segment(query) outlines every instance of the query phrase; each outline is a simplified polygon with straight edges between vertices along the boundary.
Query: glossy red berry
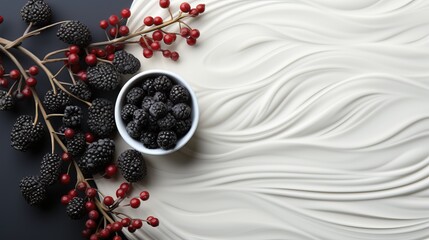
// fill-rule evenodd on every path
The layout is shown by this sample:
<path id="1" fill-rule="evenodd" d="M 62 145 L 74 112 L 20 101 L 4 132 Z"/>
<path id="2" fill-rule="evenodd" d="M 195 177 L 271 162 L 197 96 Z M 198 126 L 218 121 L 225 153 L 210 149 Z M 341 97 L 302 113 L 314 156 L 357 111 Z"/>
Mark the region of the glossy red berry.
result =
<path id="1" fill-rule="evenodd" d="M 154 24 L 157 25 L 161 25 L 163 23 L 163 19 L 159 16 L 158 16 L 154 18 Z"/>
<path id="2" fill-rule="evenodd" d="M 88 215 L 89 219 L 96 220 L 99 218 L 99 212 L 96 210 L 93 210 L 89 211 Z"/>
<path id="3" fill-rule="evenodd" d="M 198 10 L 194 8 L 195 9 L 191 9 L 189 12 L 189 15 L 192 17 L 197 17 L 199 14 Z"/>
<path id="4" fill-rule="evenodd" d="M 164 37 L 164 43 L 168 45 L 171 45 L 173 43 L 174 39 L 175 38 L 171 35 L 173 34 L 165 34 Z"/>
<path id="5" fill-rule="evenodd" d="M 68 195 L 63 195 L 61 198 L 61 203 L 62 205 L 66 205 L 70 202 L 72 198 Z"/>
<path id="6" fill-rule="evenodd" d="M 153 51 L 147 48 L 144 48 L 143 51 L 143 56 L 146 58 L 151 58 L 153 55 Z"/>
<path id="7" fill-rule="evenodd" d="M 99 24 L 100 28 L 105 29 L 107 29 L 108 25 L 109 27 L 109 22 L 106 20 L 101 20 Z"/>
<path id="8" fill-rule="evenodd" d="M 113 61 L 115 57 L 115 55 L 113 54 L 109 54 L 106 59 L 109 61 Z"/>
<path id="9" fill-rule="evenodd" d="M 154 18 L 152 16 L 148 16 L 144 18 L 144 25 L 148 26 L 152 26 L 154 23 Z"/>
<path id="10" fill-rule="evenodd" d="M 142 220 L 138 219 L 134 219 L 133 221 L 132 219 L 132 223 L 131 226 L 136 229 L 140 229 L 142 226 L 143 225 Z"/>
<path id="11" fill-rule="evenodd" d="M 89 239 L 90 240 L 99 240 L 99 238 L 97 234 L 92 234 Z"/>
<path id="12" fill-rule="evenodd" d="M 130 9 L 126 8 L 124 9 L 122 9 L 121 12 L 121 16 L 124 18 L 128 18 L 131 16 L 131 12 Z"/>
<path id="13" fill-rule="evenodd" d="M 102 229 L 99 233 L 101 238 L 104 239 L 110 238 L 109 237 L 111 234 L 110 230 L 106 229 Z"/>
<path id="14" fill-rule="evenodd" d="M 85 224 L 85 227 L 89 229 L 93 229 L 97 227 L 97 223 L 93 220 L 92 219 L 88 219 Z"/>
<path id="15" fill-rule="evenodd" d="M 117 35 L 117 28 L 115 27 L 113 27 L 109 29 L 109 35 L 113 38 L 115 38 Z"/>
<path id="16" fill-rule="evenodd" d="M 106 206 L 110 206 L 113 205 L 114 201 L 113 197 L 109 196 L 105 196 L 107 197 L 104 197 L 103 202 Z"/>
<path id="17" fill-rule="evenodd" d="M 33 77 L 30 77 L 26 79 L 26 85 L 29 87 L 33 87 L 37 85 L 37 79 Z"/>
<path id="18" fill-rule="evenodd" d="M 96 52 L 96 56 L 102 58 L 106 57 L 107 54 L 105 50 L 103 49 L 97 49 Z"/>
<path id="19" fill-rule="evenodd" d="M 118 235 L 114 237 L 113 238 L 112 240 L 123 240 L 121 236 Z"/>
<path id="20" fill-rule="evenodd" d="M 180 34 L 182 37 L 186 37 L 185 38 L 189 36 L 191 31 L 190 30 L 189 28 L 184 27 L 180 30 Z"/>
<path id="21" fill-rule="evenodd" d="M 20 72 L 18 71 L 20 70 L 14 69 L 12 70 L 11 70 L 9 74 L 10 78 L 15 79 L 13 80 L 18 80 L 21 76 Z"/>
<path id="22" fill-rule="evenodd" d="M 197 40 L 193 38 L 187 38 L 186 40 L 188 45 L 192 46 L 196 44 Z"/>
<path id="23" fill-rule="evenodd" d="M 107 54 L 111 54 L 115 52 L 115 46 L 111 45 L 106 45 L 105 48 L 105 50 Z"/>
<path id="24" fill-rule="evenodd" d="M 25 87 L 21 92 L 22 93 L 24 97 L 28 98 L 32 97 L 33 94 L 32 93 L 31 89 L 29 87 Z"/>
<path id="25" fill-rule="evenodd" d="M 155 227 L 159 226 L 159 220 L 157 218 L 153 217 L 149 220 L 148 220 L 150 225 L 153 227 Z"/>
<path id="26" fill-rule="evenodd" d="M 185 13 L 189 12 L 191 8 L 190 4 L 186 2 L 183 2 L 180 6 L 180 10 Z"/>
<path id="27" fill-rule="evenodd" d="M 61 159 L 65 162 L 67 162 L 71 161 L 71 155 L 69 153 L 65 152 L 64 152 L 61 157 L 63 158 Z"/>
<path id="28" fill-rule="evenodd" d="M 85 134 L 85 140 L 87 143 L 91 143 L 95 141 L 95 138 L 93 134 L 88 132 L 86 133 Z"/>
<path id="29" fill-rule="evenodd" d="M 129 28 L 126 26 L 121 26 L 119 29 L 119 33 L 121 36 L 125 36 L 128 35 L 129 32 Z"/>
<path id="30" fill-rule="evenodd" d="M 111 177 L 115 176 L 118 170 L 117 166 L 114 164 L 110 164 L 112 165 L 108 165 L 105 170 L 105 173 L 106 177 Z"/>
<path id="31" fill-rule="evenodd" d="M 200 14 L 205 12 L 205 4 L 198 4 L 196 7 L 196 8 Z"/>
<path id="32" fill-rule="evenodd" d="M 141 203 L 139 199 L 137 198 L 132 198 L 130 201 L 130 206 L 133 208 L 137 208 L 139 207 Z"/>
<path id="33" fill-rule="evenodd" d="M 78 78 L 83 81 L 86 82 L 87 80 L 87 75 L 86 71 L 79 71 L 77 74 Z"/>
<path id="34" fill-rule="evenodd" d="M 92 231 L 89 229 L 84 229 L 83 231 L 82 229 L 81 235 L 82 233 L 82 237 L 88 239 L 91 235 Z"/>
<path id="35" fill-rule="evenodd" d="M 4 87 L 2 88 L 7 88 L 9 84 L 8 80 L 3 78 L 0 78 L 0 86 Z"/>
<path id="36" fill-rule="evenodd" d="M 37 66 L 33 66 L 29 68 L 29 74 L 33 76 L 36 76 L 39 72 L 39 68 Z"/>
<path id="37" fill-rule="evenodd" d="M 68 194 L 72 199 L 78 196 L 78 193 L 76 189 L 71 189 L 68 193 Z"/>
<path id="38" fill-rule="evenodd" d="M 93 198 L 96 197 L 97 193 L 96 189 L 92 188 L 87 188 L 86 192 L 85 192 L 87 197 L 89 198 Z"/>
<path id="39" fill-rule="evenodd" d="M 122 189 L 117 189 L 116 194 L 117 197 L 120 198 L 125 198 L 126 194 L 126 191 Z"/>
<path id="40" fill-rule="evenodd" d="M 170 58 L 171 56 L 171 51 L 169 50 L 163 50 L 163 56 L 167 58 Z"/>
<path id="41" fill-rule="evenodd" d="M 123 227 L 128 227 L 131 223 L 131 219 L 129 218 L 125 218 L 121 220 L 121 223 Z"/>
<path id="42" fill-rule="evenodd" d="M 153 32 L 152 37 L 154 41 L 161 41 L 163 39 L 163 35 L 162 31 L 158 30 L 157 30 Z"/>
<path id="43" fill-rule="evenodd" d="M 178 60 L 180 56 L 178 52 L 172 52 L 171 54 L 171 58 L 173 61 L 177 61 Z"/>
<path id="44" fill-rule="evenodd" d="M 160 0 L 159 3 L 160 7 L 163 8 L 168 8 L 170 5 L 170 1 L 168 0 Z"/>
<path id="45" fill-rule="evenodd" d="M 74 137 L 75 133 L 75 132 L 74 130 L 70 128 L 66 128 L 64 131 L 64 134 L 65 138 L 70 139 Z"/>
<path id="46" fill-rule="evenodd" d="M 84 182 L 79 182 L 76 187 L 76 189 L 82 192 L 86 190 L 87 188 L 87 184 Z"/>
<path id="47" fill-rule="evenodd" d="M 87 211 L 91 211 L 96 209 L 96 206 L 94 202 L 90 201 L 89 201 L 85 203 L 85 207 Z"/>
<path id="48" fill-rule="evenodd" d="M 160 50 L 161 46 L 159 42 L 156 41 L 151 44 L 151 48 L 156 51 L 159 50 Z"/>
<path id="49" fill-rule="evenodd" d="M 134 233 L 136 230 L 134 227 L 130 226 L 129 225 L 128 230 L 130 233 Z"/>
<path id="50" fill-rule="evenodd" d="M 96 65 L 97 61 L 97 58 L 95 54 L 89 54 L 85 57 L 85 61 L 87 65 L 92 66 Z"/>
<path id="51" fill-rule="evenodd" d="M 199 38 L 200 37 L 200 33 L 198 29 L 193 29 L 192 31 L 191 29 L 190 36 L 191 37 L 195 39 Z"/>
<path id="52" fill-rule="evenodd" d="M 71 178 L 69 174 L 63 174 L 60 176 L 60 180 L 61 184 L 66 185 L 68 185 L 70 182 Z"/>
<path id="53" fill-rule="evenodd" d="M 69 48 L 69 52 L 73 54 L 78 54 L 80 53 L 80 49 L 79 47 L 75 45 L 71 45 Z"/>
<path id="54" fill-rule="evenodd" d="M 119 19 L 118 16 L 114 15 L 111 15 L 108 20 L 110 24 L 110 25 L 114 26 L 118 24 L 119 23 Z"/>
<path id="55" fill-rule="evenodd" d="M 68 63 L 71 64 L 78 64 L 79 62 L 79 57 L 78 55 L 73 53 L 74 54 L 70 54 L 68 57 Z"/>
<path id="56" fill-rule="evenodd" d="M 150 196 L 149 192 L 145 191 L 142 191 L 139 196 L 140 196 L 140 199 L 144 201 L 148 200 Z"/>
<path id="57" fill-rule="evenodd" d="M 121 184 L 119 188 L 122 189 L 128 193 L 130 191 L 131 187 L 131 185 L 129 183 L 125 182 Z"/>
<path id="58" fill-rule="evenodd" d="M 112 231 L 117 232 L 121 231 L 123 226 L 122 227 L 122 223 L 120 222 L 114 222 L 112 225 Z"/>

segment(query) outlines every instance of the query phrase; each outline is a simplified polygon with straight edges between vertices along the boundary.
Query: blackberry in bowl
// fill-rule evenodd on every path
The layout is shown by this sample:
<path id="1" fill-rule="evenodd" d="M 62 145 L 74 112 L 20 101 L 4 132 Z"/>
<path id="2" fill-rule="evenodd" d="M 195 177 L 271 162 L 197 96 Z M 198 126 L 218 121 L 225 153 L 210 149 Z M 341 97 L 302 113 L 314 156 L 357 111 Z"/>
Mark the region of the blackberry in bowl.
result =
<path id="1" fill-rule="evenodd" d="M 189 84 L 182 78 L 176 74 L 168 71 L 160 70 L 149 70 L 136 75 L 125 84 L 118 95 L 115 107 L 115 117 L 117 128 L 121 136 L 131 147 L 143 153 L 153 155 L 165 155 L 176 151 L 183 147 L 191 138 L 195 132 L 198 124 L 199 116 L 199 111 L 196 96 Z"/>

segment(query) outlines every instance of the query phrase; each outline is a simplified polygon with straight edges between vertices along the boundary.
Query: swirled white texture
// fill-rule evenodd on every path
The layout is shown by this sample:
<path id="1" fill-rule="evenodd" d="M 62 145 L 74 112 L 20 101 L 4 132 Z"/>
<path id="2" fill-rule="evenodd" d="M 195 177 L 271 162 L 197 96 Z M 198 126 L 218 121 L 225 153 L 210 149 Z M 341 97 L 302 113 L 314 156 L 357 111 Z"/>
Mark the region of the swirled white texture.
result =
<path id="1" fill-rule="evenodd" d="M 142 59 L 143 70 L 155 68 L 169 69 L 181 75 L 192 85 L 198 96 L 201 112 L 200 125 L 191 143 L 178 153 L 167 157 L 146 157 L 150 169 L 147 180 L 137 185 L 134 194 L 147 189 L 151 192 L 151 199 L 137 211 L 123 210 L 135 217 L 157 216 L 161 222 L 160 228 L 145 227 L 129 238 L 136 239 L 172 239 L 201 240 L 272 239 L 311 240 L 316 239 L 347 240 L 413 240 L 429 238 L 429 73 L 429 0 L 363 0 L 357 1 L 335 0 L 205 0 L 207 12 L 196 21 L 188 21 L 193 26 L 201 30 L 202 36 L 197 46 L 189 47 L 184 43 L 176 45 L 182 59 L 177 63 L 164 59 L 158 54 L 151 60 Z M 135 0 L 131 8 L 133 15 L 129 22 L 130 29 L 135 30 L 147 15 L 167 16 L 167 12 L 159 8 L 156 1 Z M 99 179 L 98 184 L 103 191 L 113 194 L 117 186 Z M 136 55 L 141 56 L 141 48 L 128 48 Z M 119 151 L 129 147 L 118 139 Z M 177 9 L 179 2 L 173 1 L 173 9 Z M 201 1 L 192 1 L 193 6 Z"/>

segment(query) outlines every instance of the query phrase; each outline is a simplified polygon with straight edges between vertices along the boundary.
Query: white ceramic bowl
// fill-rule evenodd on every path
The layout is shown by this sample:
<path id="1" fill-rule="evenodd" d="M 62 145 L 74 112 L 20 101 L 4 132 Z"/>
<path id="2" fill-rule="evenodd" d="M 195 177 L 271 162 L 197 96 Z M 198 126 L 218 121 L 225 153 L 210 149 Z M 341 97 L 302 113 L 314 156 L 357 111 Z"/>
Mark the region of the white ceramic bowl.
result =
<path id="1" fill-rule="evenodd" d="M 122 138 L 133 148 L 145 154 L 154 155 L 165 155 L 176 151 L 183 147 L 187 142 L 191 139 L 195 132 L 198 124 L 199 118 L 199 110 L 196 96 L 190 85 L 186 82 L 183 78 L 176 74 L 168 71 L 162 70 L 149 70 L 140 73 L 131 78 L 122 88 L 118 95 L 115 106 L 115 119 L 117 128 Z M 149 149 L 144 146 L 141 142 L 130 137 L 126 130 L 126 126 L 124 122 L 121 117 L 121 110 L 124 105 L 125 101 L 126 95 L 130 89 L 141 84 L 145 79 L 160 75 L 165 75 L 171 79 L 174 83 L 184 86 L 189 91 L 191 98 L 191 104 L 192 112 L 191 116 L 192 120 L 192 127 L 186 135 L 179 139 L 175 147 L 175 148 L 169 150 L 157 149 Z"/>

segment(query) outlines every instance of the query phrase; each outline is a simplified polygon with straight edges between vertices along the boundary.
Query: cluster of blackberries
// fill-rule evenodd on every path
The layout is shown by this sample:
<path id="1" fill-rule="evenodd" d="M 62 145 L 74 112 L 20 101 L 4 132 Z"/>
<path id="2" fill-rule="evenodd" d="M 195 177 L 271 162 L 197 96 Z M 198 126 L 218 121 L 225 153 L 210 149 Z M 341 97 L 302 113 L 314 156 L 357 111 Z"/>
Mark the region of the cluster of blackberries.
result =
<path id="1" fill-rule="evenodd" d="M 151 149 L 161 148 L 165 150 L 171 149 L 175 147 L 179 139 L 188 133 L 192 125 L 191 115 L 192 109 L 190 106 L 191 101 L 189 92 L 184 86 L 176 84 L 167 76 L 163 75 L 152 78 L 145 79 L 141 85 L 133 87 L 126 95 L 126 102 L 123 107 L 121 113 L 122 119 L 126 125 L 127 133 L 133 138 L 142 142 L 145 147 Z"/>
<path id="2" fill-rule="evenodd" d="M 136 182 L 141 180 L 146 176 L 147 172 L 146 164 L 141 153 L 135 150 L 130 150 L 125 151 L 121 153 L 118 159 L 118 166 L 124 178 L 129 182 Z"/>

